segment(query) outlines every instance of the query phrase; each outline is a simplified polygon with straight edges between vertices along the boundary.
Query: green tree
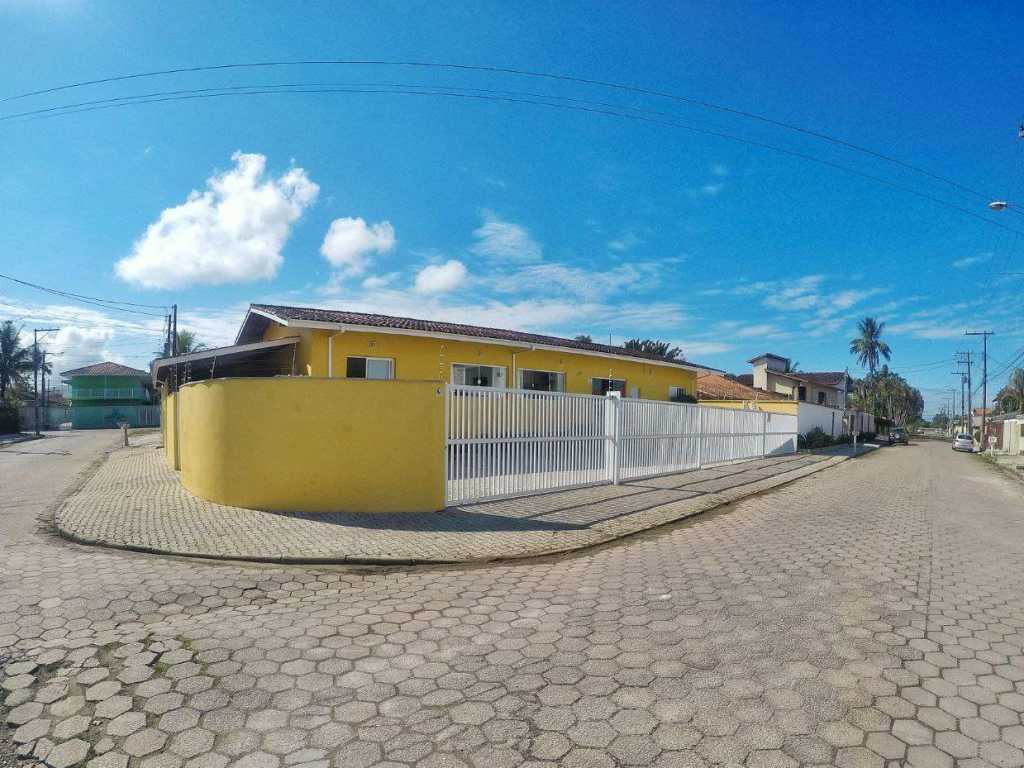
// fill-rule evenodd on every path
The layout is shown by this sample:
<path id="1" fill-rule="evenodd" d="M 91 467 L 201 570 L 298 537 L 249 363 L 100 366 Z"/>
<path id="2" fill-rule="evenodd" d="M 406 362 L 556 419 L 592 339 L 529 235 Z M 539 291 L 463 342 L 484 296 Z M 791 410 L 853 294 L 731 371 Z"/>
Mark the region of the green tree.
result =
<path id="1" fill-rule="evenodd" d="M 624 343 L 624 348 L 639 351 L 668 359 L 677 359 L 682 357 L 682 350 L 678 347 L 671 346 L 669 342 L 647 339 L 632 338 Z"/>
<path id="2" fill-rule="evenodd" d="M 20 338 L 20 329 L 16 329 L 12 321 L 5 321 L 0 328 L 0 400 L 5 399 L 9 392 L 13 392 L 27 385 L 27 376 L 33 369 L 32 351 L 27 347 L 21 345 Z"/>
<path id="3" fill-rule="evenodd" d="M 1024 369 L 1016 368 L 1011 374 L 1007 383 L 996 395 L 994 399 L 1000 410 L 1004 412 L 1012 412 L 1024 409 Z"/>
<path id="4" fill-rule="evenodd" d="M 198 339 L 194 331 L 186 329 L 181 329 L 177 331 L 177 353 L 180 355 L 203 350 L 207 348 L 206 344 Z M 156 357 L 164 357 L 164 350 L 162 349 L 156 352 Z"/>
<path id="5" fill-rule="evenodd" d="M 858 322 L 858 336 L 850 341 L 850 353 L 856 356 L 862 368 L 866 367 L 870 374 L 874 374 L 882 357 L 888 361 L 891 357 L 891 350 L 888 344 L 881 340 L 881 335 L 886 323 L 877 321 L 873 318 L 867 317 Z"/>
<path id="6" fill-rule="evenodd" d="M 919 390 L 913 387 L 901 376 L 884 366 L 880 370 L 854 382 L 854 387 L 850 399 L 851 405 L 873 414 L 876 418 L 896 425 L 908 427 L 922 420 L 924 400 Z"/>
<path id="7" fill-rule="evenodd" d="M 579 334 L 574 337 L 575 341 L 583 343 L 593 343 L 592 337 L 588 334 Z"/>

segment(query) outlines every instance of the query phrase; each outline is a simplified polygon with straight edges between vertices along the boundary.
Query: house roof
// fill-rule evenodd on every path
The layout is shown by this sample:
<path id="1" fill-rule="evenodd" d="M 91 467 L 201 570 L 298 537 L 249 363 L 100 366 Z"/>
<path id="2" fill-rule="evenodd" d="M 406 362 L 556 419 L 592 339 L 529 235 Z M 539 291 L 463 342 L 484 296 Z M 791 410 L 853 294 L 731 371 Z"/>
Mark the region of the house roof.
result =
<path id="1" fill-rule="evenodd" d="M 799 371 L 784 374 L 798 380 L 804 381 L 821 386 L 826 386 L 838 388 L 843 388 L 848 375 L 847 371 L 831 372 L 807 372 Z"/>
<path id="2" fill-rule="evenodd" d="M 145 371 L 133 368 L 110 361 L 106 361 L 66 371 L 61 372 L 61 376 L 128 376 L 147 377 L 150 375 Z"/>
<path id="3" fill-rule="evenodd" d="M 972 409 L 972 414 L 976 416 L 987 415 L 985 416 L 992 414 L 993 410 L 992 408 L 979 407 Z"/>
<path id="4" fill-rule="evenodd" d="M 697 376 L 698 399 L 715 400 L 789 400 L 786 397 L 754 388 L 727 376 L 715 373 L 702 373 Z"/>
<path id="5" fill-rule="evenodd" d="M 269 321 L 275 321 L 287 326 L 306 327 L 377 329 L 414 335 L 451 336 L 518 345 L 549 347 L 616 357 L 645 360 L 662 365 L 673 365 L 692 370 L 717 371 L 716 369 L 686 360 L 673 359 L 621 347 L 512 330 L 394 316 L 326 309 L 262 304 L 251 304 L 235 343 L 248 343 L 260 340 Z"/>
<path id="6" fill-rule="evenodd" d="M 268 370 L 278 373 L 286 372 L 274 367 L 276 363 L 272 358 L 278 353 L 297 344 L 299 340 L 296 336 L 282 339 L 214 348 L 206 348 L 174 357 L 161 358 L 154 361 L 152 365 L 152 375 L 154 383 L 168 380 L 171 371 L 180 366 L 187 365 L 192 379 L 210 378 L 216 370 L 234 370 L 236 376 L 246 372 L 252 375 L 253 371 L 258 371 L 260 375 L 267 375 Z"/>
<path id="7" fill-rule="evenodd" d="M 773 353 L 763 353 L 747 361 L 750 365 L 758 361 L 767 358 L 772 358 L 778 360 L 783 361 L 788 363 L 790 359 Z"/>

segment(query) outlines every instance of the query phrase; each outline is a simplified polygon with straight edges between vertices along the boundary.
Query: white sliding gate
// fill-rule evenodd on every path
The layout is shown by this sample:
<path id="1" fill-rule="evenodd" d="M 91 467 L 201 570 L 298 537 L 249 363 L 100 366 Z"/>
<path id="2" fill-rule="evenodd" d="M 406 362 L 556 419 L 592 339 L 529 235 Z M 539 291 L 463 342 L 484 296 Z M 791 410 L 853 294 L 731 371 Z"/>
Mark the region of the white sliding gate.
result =
<path id="1" fill-rule="evenodd" d="M 454 385 L 447 386 L 445 407 L 446 433 L 446 499 L 449 505 L 668 474 L 721 463 L 795 452 L 797 437 L 797 416 L 624 398 L 614 393 L 608 397 Z"/>

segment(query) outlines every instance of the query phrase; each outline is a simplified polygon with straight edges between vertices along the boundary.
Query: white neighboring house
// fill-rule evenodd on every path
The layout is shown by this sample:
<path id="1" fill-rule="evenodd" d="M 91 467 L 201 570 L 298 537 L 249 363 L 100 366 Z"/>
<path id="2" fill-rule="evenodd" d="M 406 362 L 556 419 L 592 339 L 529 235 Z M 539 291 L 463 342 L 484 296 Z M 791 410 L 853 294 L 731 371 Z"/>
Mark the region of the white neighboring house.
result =
<path id="1" fill-rule="evenodd" d="M 752 374 L 737 376 L 739 381 L 759 390 L 781 396 L 808 405 L 800 409 L 800 432 L 805 433 L 816 427 L 834 436 L 850 431 L 865 432 L 875 432 L 874 415 L 847 407 L 849 394 L 852 390 L 853 382 L 848 371 L 792 371 L 791 359 L 771 353 L 764 353 L 748 361 L 752 366 Z"/>

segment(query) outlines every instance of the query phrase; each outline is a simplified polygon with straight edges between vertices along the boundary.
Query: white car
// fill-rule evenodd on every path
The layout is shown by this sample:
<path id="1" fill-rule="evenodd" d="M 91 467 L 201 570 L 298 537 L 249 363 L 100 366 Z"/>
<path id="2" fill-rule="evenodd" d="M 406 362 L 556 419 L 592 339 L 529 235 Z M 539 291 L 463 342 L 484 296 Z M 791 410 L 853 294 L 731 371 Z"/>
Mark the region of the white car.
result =
<path id="1" fill-rule="evenodd" d="M 952 450 L 959 451 L 974 452 L 973 438 L 969 435 L 964 433 L 955 436 L 952 446 Z"/>

